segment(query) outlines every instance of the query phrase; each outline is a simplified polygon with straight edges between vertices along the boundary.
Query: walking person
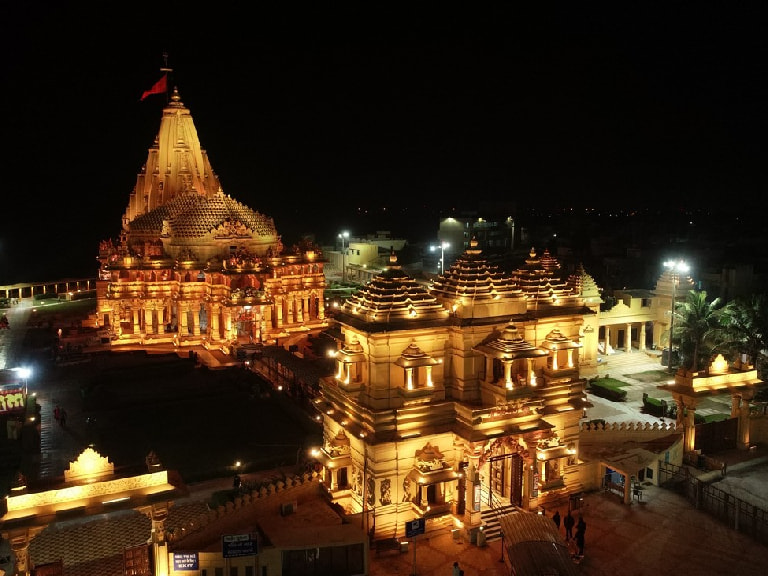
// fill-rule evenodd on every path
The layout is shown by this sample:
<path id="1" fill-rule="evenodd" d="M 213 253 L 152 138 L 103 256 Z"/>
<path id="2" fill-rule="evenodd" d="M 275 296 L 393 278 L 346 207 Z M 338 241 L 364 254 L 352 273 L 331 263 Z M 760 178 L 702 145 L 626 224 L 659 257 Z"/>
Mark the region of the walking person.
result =
<path id="1" fill-rule="evenodd" d="M 552 518 L 559 532 L 559 530 L 561 522 L 561 517 L 558 509 L 554 514 Z"/>
<path id="2" fill-rule="evenodd" d="M 586 523 L 580 515 L 576 528 L 576 533 L 575 538 L 578 549 L 579 556 L 584 556 L 584 543 L 586 527 Z"/>
<path id="3" fill-rule="evenodd" d="M 573 539 L 573 529 L 575 522 L 575 520 L 571 513 L 569 509 L 568 513 L 563 520 L 565 530 L 565 534 L 566 540 Z"/>

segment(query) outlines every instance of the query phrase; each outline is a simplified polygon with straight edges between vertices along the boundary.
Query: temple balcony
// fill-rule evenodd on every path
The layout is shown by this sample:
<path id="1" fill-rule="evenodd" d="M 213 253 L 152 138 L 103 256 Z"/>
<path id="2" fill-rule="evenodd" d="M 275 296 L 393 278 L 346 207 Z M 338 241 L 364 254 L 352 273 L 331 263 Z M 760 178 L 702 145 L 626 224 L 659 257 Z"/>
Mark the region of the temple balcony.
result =
<path id="1" fill-rule="evenodd" d="M 409 389 L 405 386 L 396 388 L 398 393 L 405 401 L 410 400 L 431 399 L 435 391 L 435 387 L 422 387 Z"/>

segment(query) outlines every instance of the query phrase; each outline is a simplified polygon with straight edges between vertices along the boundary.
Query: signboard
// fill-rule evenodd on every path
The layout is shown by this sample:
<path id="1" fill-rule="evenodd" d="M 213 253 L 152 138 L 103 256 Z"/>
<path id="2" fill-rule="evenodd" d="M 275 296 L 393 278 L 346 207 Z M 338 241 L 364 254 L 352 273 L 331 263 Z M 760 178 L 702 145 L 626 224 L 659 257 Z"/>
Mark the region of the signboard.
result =
<path id="1" fill-rule="evenodd" d="M 411 538 L 421 534 L 425 534 L 425 518 L 419 518 L 406 523 L 406 537 Z"/>
<path id="2" fill-rule="evenodd" d="M 195 571 L 199 570 L 199 558 L 197 552 L 192 552 L 188 553 L 173 553 L 173 563 L 174 571 Z"/>
<path id="3" fill-rule="evenodd" d="M 255 555 L 259 554 L 258 545 L 258 540 L 255 534 L 239 534 L 237 535 L 226 535 L 222 536 L 222 556 L 225 558 L 232 558 Z"/>
<path id="4" fill-rule="evenodd" d="M 26 409 L 26 396 L 24 388 L 22 385 L 5 385 L 0 387 L 0 413 L 24 412 Z"/>

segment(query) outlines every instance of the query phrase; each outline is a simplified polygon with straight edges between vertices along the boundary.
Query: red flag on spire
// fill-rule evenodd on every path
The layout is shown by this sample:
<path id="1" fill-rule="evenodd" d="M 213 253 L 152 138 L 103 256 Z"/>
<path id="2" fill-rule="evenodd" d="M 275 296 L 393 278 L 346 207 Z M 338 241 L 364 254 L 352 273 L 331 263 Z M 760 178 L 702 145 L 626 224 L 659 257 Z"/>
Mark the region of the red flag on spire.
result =
<path id="1" fill-rule="evenodd" d="M 143 94 L 140 100 L 143 101 L 147 97 L 154 94 L 164 93 L 167 92 L 167 74 L 164 74 L 161 79 L 156 82 L 149 90 L 143 92 Z"/>

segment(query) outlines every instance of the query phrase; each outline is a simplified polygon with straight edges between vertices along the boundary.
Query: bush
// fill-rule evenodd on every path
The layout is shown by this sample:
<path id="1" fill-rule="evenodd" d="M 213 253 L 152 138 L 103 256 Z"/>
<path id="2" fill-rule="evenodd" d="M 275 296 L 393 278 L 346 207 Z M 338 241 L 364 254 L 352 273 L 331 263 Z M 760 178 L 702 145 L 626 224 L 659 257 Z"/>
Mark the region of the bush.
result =
<path id="1" fill-rule="evenodd" d="M 608 378 L 601 379 L 592 381 L 590 387 L 590 391 L 597 396 L 605 398 L 612 401 L 621 402 L 625 401 L 627 393 L 619 386 L 610 382 Z"/>
<path id="2" fill-rule="evenodd" d="M 668 415 L 668 406 L 667 402 L 653 397 L 649 397 L 647 393 L 643 393 L 643 411 L 648 414 L 661 417 L 664 417 Z"/>

